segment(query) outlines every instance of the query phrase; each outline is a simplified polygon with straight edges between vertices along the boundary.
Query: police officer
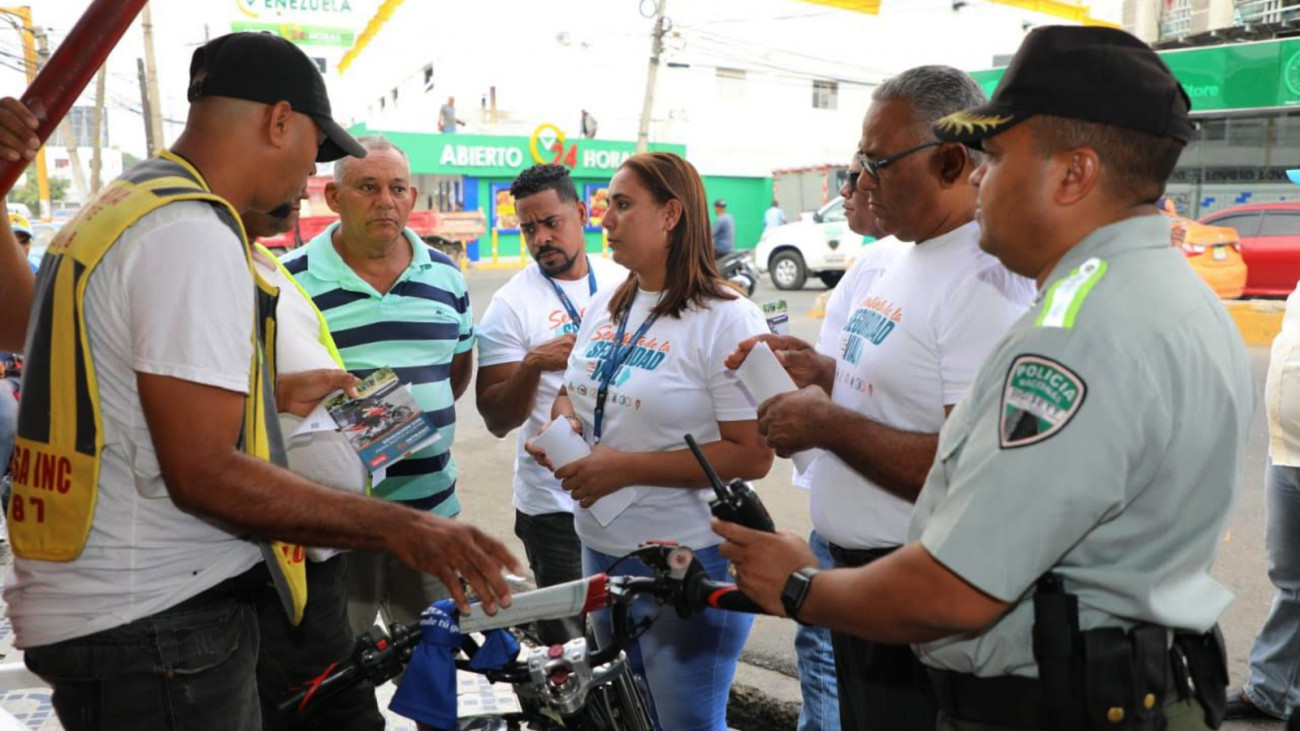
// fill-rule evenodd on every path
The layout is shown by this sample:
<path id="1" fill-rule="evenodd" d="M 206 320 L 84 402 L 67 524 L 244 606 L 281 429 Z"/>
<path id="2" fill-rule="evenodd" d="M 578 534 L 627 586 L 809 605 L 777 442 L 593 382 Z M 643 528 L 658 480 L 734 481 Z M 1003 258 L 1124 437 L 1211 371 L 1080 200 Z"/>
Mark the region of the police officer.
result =
<path id="1" fill-rule="evenodd" d="M 1169 223 L 1154 206 L 1191 132 L 1188 97 L 1156 54 L 1129 34 L 1105 28 L 1045 27 L 1028 35 L 989 105 L 947 117 L 935 126 L 938 138 L 981 147 L 988 157 L 972 178 L 979 186 L 980 245 L 1013 271 L 1037 280 L 1041 296 L 985 361 L 970 391 L 942 429 L 936 461 L 915 508 L 907 546 L 865 568 L 817 572 L 811 551 L 793 534 L 769 535 L 717 522 L 743 591 L 772 611 L 876 641 L 910 643 L 930 672 L 941 709 L 939 728 L 1139 729 L 1216 727 L 1222 718 L 1227 668 L 1215 622 L 1232 597 L 1208 572 L 1225 526 L 1255 400 L 1245 348 L 1223 308 L 1169 244 Z"/>

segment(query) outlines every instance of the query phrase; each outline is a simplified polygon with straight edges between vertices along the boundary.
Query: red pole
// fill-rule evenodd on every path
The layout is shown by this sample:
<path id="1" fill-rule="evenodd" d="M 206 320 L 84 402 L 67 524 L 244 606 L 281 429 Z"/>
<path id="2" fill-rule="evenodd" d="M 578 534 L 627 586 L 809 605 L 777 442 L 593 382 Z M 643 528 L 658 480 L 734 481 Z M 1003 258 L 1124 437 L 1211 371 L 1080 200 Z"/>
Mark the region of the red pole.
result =
<path id="1" fill-rule="evenodd" d="M 37 117 L 39 124 L 36 135 L 43 144 L 47 140 L 129 27 L 148 0 L 92 0 L 92 3 L 20 99 Z M 25 159 L 16 162 L 0 159 L 0 195 L 7 193 L 29 163 Z"/>

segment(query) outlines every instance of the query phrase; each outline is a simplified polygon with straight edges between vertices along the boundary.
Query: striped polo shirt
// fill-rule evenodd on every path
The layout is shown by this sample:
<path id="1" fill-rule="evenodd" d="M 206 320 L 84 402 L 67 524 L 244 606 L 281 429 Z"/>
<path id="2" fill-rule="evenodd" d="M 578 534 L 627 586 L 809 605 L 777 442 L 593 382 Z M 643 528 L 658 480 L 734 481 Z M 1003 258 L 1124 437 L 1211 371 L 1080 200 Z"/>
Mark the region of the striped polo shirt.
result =
<path id="1" fill-rule="evenodd" d="M 386 294 L 380 294 L 343 261 L 331 241 L 337 222 L 302 247 L 285 255 L 282 261 L 309 294 L 326 319 L 347 370 L 362 378 L 385 366 L 391 366 L 401 381 L 411 384 L 415 398 L 439 429 L 440 441 L 388 468 L 386 479 L 373 487 L 373 494 L 390 500 L 415 501 L 443 516 L 454 516 L 461 511 L 455 488 L 457 469 L 450 450 L 455 434 L 455 408 L 450 376 L 453 356 L 471 351 L 474 344 L 473 319 L 465 280 L 452 259 L 426 245 L 412 229 L 404 230 L 414 254 L 410 265 Z"/>

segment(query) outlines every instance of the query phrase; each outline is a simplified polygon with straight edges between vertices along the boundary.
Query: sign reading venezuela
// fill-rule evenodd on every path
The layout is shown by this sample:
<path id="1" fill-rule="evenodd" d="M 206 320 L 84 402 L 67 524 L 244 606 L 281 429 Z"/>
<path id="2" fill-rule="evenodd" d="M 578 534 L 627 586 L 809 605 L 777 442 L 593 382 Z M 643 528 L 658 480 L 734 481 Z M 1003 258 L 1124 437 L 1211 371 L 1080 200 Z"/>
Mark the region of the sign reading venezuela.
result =
<path id="1" fill-rule="evenodd" d="M 261 18 L 264 14 L 274 17 L 282 16 L 287 13 L 310 13 L 320 15 L 327 15 L 353 12 L 353 0 L 234 0 L 239 10 L 245 15 L 251 18 Z"/>

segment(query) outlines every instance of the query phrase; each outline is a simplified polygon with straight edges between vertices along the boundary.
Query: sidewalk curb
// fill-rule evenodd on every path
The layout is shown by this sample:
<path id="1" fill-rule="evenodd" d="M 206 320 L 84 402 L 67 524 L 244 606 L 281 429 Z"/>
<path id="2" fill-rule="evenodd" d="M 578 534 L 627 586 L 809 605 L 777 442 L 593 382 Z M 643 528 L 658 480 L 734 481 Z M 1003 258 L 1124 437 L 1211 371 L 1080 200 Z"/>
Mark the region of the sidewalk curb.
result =
<path id="1" fill-rule="evenodd" d="M 730 691 L 727 715 L 728 726 L 739 731 L 796 731 L 801 705 L 799 679 L 743 661 L 737 665 L 737 672 Z"/>

